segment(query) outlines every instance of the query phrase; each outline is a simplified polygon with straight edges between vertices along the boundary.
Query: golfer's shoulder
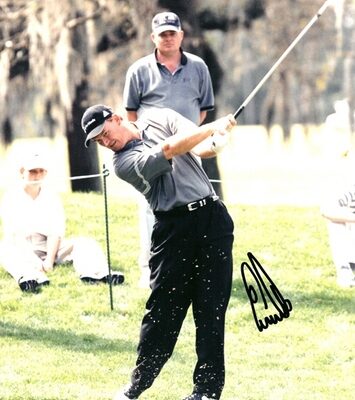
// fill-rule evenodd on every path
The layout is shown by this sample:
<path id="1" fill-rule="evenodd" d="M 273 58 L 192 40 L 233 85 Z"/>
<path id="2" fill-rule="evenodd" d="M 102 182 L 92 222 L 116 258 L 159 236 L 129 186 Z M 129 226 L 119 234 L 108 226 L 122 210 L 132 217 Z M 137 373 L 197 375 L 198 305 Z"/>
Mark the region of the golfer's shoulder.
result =
<path id="1" fill-rule="evenodd" d="M 174 110 L 170 108 L 164 107 L 154 107 L 147 109 L 142 112 L 138 120 L 139 121 L 145 121 L 149 123 L 149 122 L 156 121 L 163 121 L 173 117 L 179 116 L 180 114 Z"/>
<path id="2" fill-rule="evenodd" d="M 165 134 L 169 135 L 173 132 L 175 132 L 179 126 L 186 126 L 187 124 L 194 125 L 192 122 L 174 110 L 169 108 L 151 108 L 143 113 L 139 118 L 138 122 L 143 123 L 149 126 L 149 130 L 151 133 L 156 132 L 159 136 L 159 133 L 165 132 Z"/>
<path id="3" fill-rule="evenodd" d="M 165 107 L 161 107 L 163 108 L 157 108 L 154 110 L 156 118 L 160 118 L 164 119 L 166 118 L 179 116 L 182 115 L 178 113 L 178 112 L 171 108 Z"/>

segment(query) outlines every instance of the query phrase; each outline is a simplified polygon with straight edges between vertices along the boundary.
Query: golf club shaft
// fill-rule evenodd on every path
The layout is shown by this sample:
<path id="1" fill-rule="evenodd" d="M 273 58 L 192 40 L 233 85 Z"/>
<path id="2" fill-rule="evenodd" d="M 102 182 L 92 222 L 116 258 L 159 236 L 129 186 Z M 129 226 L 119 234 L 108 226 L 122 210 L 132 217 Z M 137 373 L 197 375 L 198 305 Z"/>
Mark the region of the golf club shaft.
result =
<path id="1" fill-rule="evenodd" d="M 327 0 L 304 28 L 285 51 L 261 80 L 259 83 L 249 95 L 234 114 L 235 120 L 239 116 L 246 106 L 270 77 L 273 73 L 284 60 L 297 44 L 307 32 L 311 27 L 320 17 L 328 6 L 332 0 Z"/>

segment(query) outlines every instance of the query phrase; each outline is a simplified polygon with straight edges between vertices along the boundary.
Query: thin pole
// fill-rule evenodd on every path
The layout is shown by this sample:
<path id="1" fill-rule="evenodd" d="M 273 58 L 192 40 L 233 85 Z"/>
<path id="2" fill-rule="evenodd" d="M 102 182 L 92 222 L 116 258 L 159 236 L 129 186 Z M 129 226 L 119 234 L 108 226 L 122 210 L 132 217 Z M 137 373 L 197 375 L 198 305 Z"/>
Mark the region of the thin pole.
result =
<path id="1" fill-rule="evenodd" d="M 114 310 L 113 303 L 112 280 L 111 268 L 110 251 L 109 229 L 108 214 L 107 188 L 106 179 L 109 174 L 109 170 L 105 168 L 105 164 L 103 164 L 103 181 L 104 195 L 105 217 L 106 239 L 106 245 L 107 261 L 109 273 L 109 293 L 111 310 Z"/>
<path id="2" fill-rule="evenodd" d="M 259 83 L 249 95 L 234 114 L 235 120 L 239 116 L 246 106 L 260 89 L 273 73 L 284 60 L 311 27 L 320 17 L 333 0 L 327 0 L 304 28 L 285 51 L 261 80 Z"/>

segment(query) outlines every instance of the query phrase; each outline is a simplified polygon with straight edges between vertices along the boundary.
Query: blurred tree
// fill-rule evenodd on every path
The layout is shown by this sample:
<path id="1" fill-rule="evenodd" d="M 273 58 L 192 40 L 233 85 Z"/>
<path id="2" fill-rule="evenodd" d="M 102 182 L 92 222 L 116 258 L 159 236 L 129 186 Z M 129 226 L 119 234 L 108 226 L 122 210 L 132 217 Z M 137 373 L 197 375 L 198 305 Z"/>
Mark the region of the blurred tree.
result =
<path id="1" fill-rule="evenodd" d="M 316 100 L 325 92 L 326 86 L 334 71 L 334 64 L 333 59 L 335 48 L 334 34 L 335 36 L 334 14 L 329 8 L 312 27 L 276 70 L 257 96 L 252 112 L 246 115 L 244 123 L 260 123 L 268 127 L 274 124 L 279 124 L 283 127 L 285 138 L 289 137 L 291 125 L 297 123 L 324 122 L 319 120 L 319 115 L 325 114 L 319 111 L 319 104 Z M 265 14 L 263 18 L 259 19 L 244 33 L 242 45 L 246 55 L 246 68 L 242 78 L 252 75 L 259 77 L 259 81 L 254 83 L 254 87 L 274 64 L 316 13 L 324 1 L 310 2 L 306 0 L 287 0 L 280 2 L 272 0 L 263 0 Z"/>
<path id="2" fill-rule="evenodd" d="M 0 104 L 2 120 L 19 131 L 24 127 L 33 136 L 41 136 L 41 132 L 36 130 L 39 125 L 46 136 L 53 136 L 55 123 L 59 126 L 58 132 L 64 132 L 68 140 L 71 175 L 98 173 L 97 150 L 94 146 L 87 152 L 82 151 L 83 143 L 81 128 L 74 124 L 74 120 L 83 112 L 83 102 L 87 98 L 90 52 L 90 42 L 83 22 L 100 15 L 103 9 L 97 1 L 85 2 L 85 8 L 81 7 L 82 1 L 62 0 L 61 2 L 51 1 L 1 1 L 1 58 L 8 60 L 0 71 L 0 80 L 5 83 L 2 89 Z M 86 190 L 101 191 L 101 182 L 96 179 L 88 181 L 77 180 L 72 182 L 72 189 L 77 190 Z M 35 112 L 34 121 L 28 121 L 28 115 L 32 116 Z M 28 105 L 29 97 L 32 101 Z"/>
<path id="3" fill-rule="evenodd" d="M 216 94 L 217 113 L 233 112 L 255 86 L 315 13 L 324 1 L 292 0 L 221 0 L 217 2 L 213 0 L 138 0 L 0 0 L 0 123 L 2 143 L 9 143 L 15 137 L 64 135 L 68 140 L 70 175 L 94 174 L 99 171 L 97 148 L 91 145 L 88 151 L 83 149 L 83 133 L 80 126 L 80 118 L 87 105 L 97 101 L 120 106 L 125 73 L 131 63 L 153 49 L 149 39 L 151 18 L 159 9 L 168 8 L 177 12 L 181 17 L 187 32 L 186 49 L 199 54 L 209 64 Z M 334 100 L 347 97 L 351 105 L 352 116 L 354 109 L 354 0 L 338 0 L 336 10 L 330 7 L 311 29 L 240 116 L 239 123 L 272 125 L 279 122 L 287 134 L 292 123 L 320 123 L 331 112 Z M 72 182 L 73 190 L 101 190 L 99 179 Z"/>
<path id="4" fill-rule="evenodd" d="M 337 64 L 339 64 L 343 73 L 343 84 L 342 91 L 349 104 L 349 121 L 353 133 L 355 133 L 355 84 L 354 80 L 355 74 L 355 0 L 339 0 L 336 5 L 335 9 L 337 18 L 336 23 L 338 35 L 337 46 Z"/>

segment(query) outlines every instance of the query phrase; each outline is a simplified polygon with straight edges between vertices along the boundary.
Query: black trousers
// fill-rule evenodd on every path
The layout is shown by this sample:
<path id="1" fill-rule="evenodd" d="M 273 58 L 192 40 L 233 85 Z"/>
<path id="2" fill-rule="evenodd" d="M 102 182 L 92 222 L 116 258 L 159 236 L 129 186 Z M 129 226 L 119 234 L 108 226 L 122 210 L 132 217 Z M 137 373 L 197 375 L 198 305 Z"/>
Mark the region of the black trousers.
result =
<path id="1" fill-rule="evenodd" d="M 146 304 L 146 313 L 142 322 L 136 367 L 132 374 L 132 389 L 136 389 L 133 394 L 137 396 L 150 386 L 172 353 L 189 307 L 191 303 L 196 330 L 196 347 L 197 361 L 193 375 L 194 391 L 219 400 L 224 384 L 225 377 L 224 346 L 225 315 L 231 292 L 232 276 L 232 252 L 234 224 L 223 203 L 218 200 L 197 210 L 176 215 L 158 215 L 152 234 L 152 254 L 149 265 L 151 270 L 151 294 Z"/>

